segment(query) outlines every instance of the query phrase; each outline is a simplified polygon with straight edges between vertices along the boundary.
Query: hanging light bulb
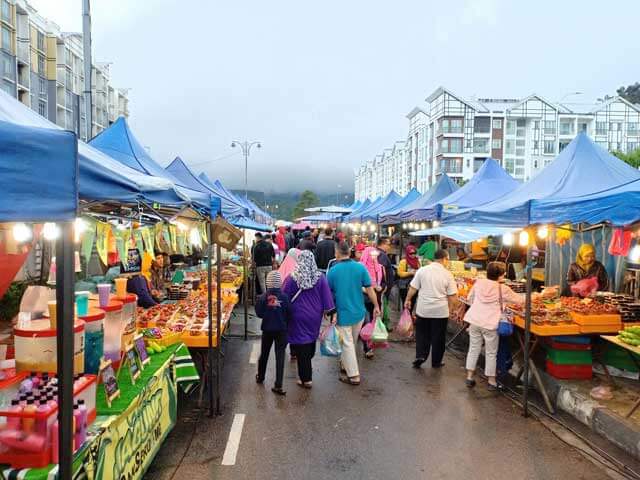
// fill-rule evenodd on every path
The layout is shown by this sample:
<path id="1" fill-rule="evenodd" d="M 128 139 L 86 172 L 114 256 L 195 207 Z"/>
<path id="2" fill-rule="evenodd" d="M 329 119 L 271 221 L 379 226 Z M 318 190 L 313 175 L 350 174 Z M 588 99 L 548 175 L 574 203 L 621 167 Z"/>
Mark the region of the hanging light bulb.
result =
<path id="1" fill-rule="evenodd" d="M 629 261 L 632 263 L 639 263 L 640 261 L 640 244 L 636 244 L 631 250 L 629 256 Z"/>
<path id="2" fill-rule="evenodd" d="M 425 230 L 426 229 L 426 225 L 425 223 L 421 223 L 420 228 L 421 230 Z"/>
<path id="3" fill-rule="evenodd" d="M 74 226 L 74 237 L 75 243 L 79 243 L 81 239 L 81 235 L 85 232 L 87 228 L 87 223 L 81 218 L 79 217 L 75 219 Z"/>
<path id="4" fill-rule="evenodd" d="M 170 222 L 174 225 L 181 231 L 187 231 L 188 229 L 187 224 L 186 226 L 183 222 L 179 221 L 175 220 L 177 221 Z"/>
<path id="5" fill-rule="evenodd" d="M 548 227 L 545 225 L 538 227 L 537 234 L 538 238 L 542 239 L 546 239 L 548 237 L 549 231 Z"/>
<path id="6" fill-rule="evenodd" d="M 31 240 L 32 236 L 32 231 L 28 226 L 23 223 L 18 223 L 13 226 L 13 236 L 16 242 L 21 243 Z"/>
<path id="7" fill-rule="evenodd" d="M 520 232 L 519 237 L 519 245 L 523 247 L 528 246 L 529 242 L 529 233 L 525 230 L 524 230 Z"/>
<path id="8" fill-rule="evenodd" d="M 408 226 L 407 222 L 406 224 L 405 222 L 402 226 L 403 230 L 407 230 Z"/>
<path id="9" fill-rule="evenodd" d="M 43 231 L 43 235 L 46 240 L 50 240 L 50 241 L 54 240 L 59 237 L 60 231 L 58 227 L 55 223 L 48 222 L 44 224 Z"/>
<path id="10" fill-rule="evenodd" d="M 361 230 L 362 232 L 366 232 L 367 228 L 367 225 L 366 224 L 362 224 L 361 226 Z"/>
<path id="11" fill-rule="evenodd" d="M 374 225 L 370 225 L 370 230 L 371 232 L 375 232 L 376 230 L 376 226 Z"/>
<path id="12" fill-rule="evenodd" d="M 503 236 L 502 241 L 505 246 L 512 246 L 514 242 L 514 237 L 513 233 L 509 232 L 510 233 L 505 233 Z"/>
<path id="13" fill-rule="evenodd" d="M 438 228 L 440 226 L 440 222 L 436 220 L 435 219 L 432 223 L 432 228 Z"/>
<path id="14" fill-rule="evenodd" d="M 347 224 L 343 222 L 341 225 L 344 229 L 347 225 Z"/>

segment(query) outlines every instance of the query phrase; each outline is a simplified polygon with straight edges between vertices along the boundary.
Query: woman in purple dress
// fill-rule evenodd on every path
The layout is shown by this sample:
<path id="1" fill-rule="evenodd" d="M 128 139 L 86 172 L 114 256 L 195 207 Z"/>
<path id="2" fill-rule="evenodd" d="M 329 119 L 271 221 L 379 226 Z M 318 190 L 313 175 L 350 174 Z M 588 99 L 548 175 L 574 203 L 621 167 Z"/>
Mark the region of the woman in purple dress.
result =
<path id="1" fill-rule="evenodd" d="M 288 326 L 288 339 L 291 351 L 297 358 L 299 380 L 298 385 L 305 388 L 312 388 L 312 359 L 315 354 L 316 346 L 323 316 L 331 314 L 335 308 L 333 299 L 329 285 L 324 275 L 318 271 L 313 253 L 309 251 L 301 251 L 298 257 L 298 262 L 292 274 L 284 283 L 283 292 L 290 298 L 290 318 Z"/>

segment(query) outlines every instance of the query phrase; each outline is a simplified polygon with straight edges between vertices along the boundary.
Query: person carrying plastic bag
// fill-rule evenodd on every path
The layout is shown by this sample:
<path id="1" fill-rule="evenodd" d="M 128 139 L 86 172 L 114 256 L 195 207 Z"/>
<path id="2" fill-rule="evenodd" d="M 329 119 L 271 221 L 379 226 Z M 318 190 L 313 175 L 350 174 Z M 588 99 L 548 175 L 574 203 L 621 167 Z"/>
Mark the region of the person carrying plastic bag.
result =
<path id="1" fill-rule="evenodd" d="M 363 296 L 362 289 L 366 289 L 368 297 L 374 305 L 373 314 L 379 317 L 380 311 L 378 300 L 372 287 L 369 274 L 363 264 L 350 259 L 350 248 L 346 242 L 339 242 L 336 248 L 336 263 L 328 270 L 327 279 L 335 299 L 336 310 L 337 314 L 332 319 L 342 338 L 342 353 L 340 357 L 342 370 L 339 380 L 350 385 L 359 385 L 361 381 L 356 353 L 356 344 L 366 313 Z"/>

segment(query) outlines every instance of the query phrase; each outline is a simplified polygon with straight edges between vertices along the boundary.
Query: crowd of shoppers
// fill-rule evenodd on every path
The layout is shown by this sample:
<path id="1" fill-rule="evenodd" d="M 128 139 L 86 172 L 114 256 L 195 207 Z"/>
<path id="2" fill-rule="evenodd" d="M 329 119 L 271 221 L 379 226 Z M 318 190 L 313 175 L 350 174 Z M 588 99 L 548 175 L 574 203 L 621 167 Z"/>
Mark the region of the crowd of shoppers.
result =
<path id="1" fill-rule="evenodd" d="M 297 361 L 298 386 L 311 389 L 313 372 L 312 364 L 323 319 L 336 326 L 341 339 L 340 381 L 350 385 L 360 385 L 361 379 L 357 353 L 361 329 L 368 323 L 382 317 L 384 304 L 395 281 L 395 270 L 389 258 L 391 243 L 389 237 L 380 237 L 373 247 L 360 242 L 352 248 L 347 242 L 338 240 L 332 229 L 326 228 L 321 236 L 307 229 L 297 239 L 290 230 L 280 229 L 271 242 L 258 233 L 252 251 L 255 271 L 262 293 L 256 303 L 256 313 L 262 320 L 262 347 L 256 380 L 259 384 L 264 381 L 271 346 L 275 344 L 276 362 L 276 380 L 272 391 L 281 395 L 286 394 L 282 386 L 286 344 L 290 345 L 292 359 Z M 419 369 L 430 357 L 432 369 L 443 368 L 447 325 L 450 318 L 468 322 L 470 341 L 466 365 L 466 386 L 475 387 L 474 373 L 483 345 L 485 350 L 485 370 L 490 390 L 497 389 L 496 362 L 499 340 L 497 329 L 506 303 L 521 303 L 524 299 L 502 283 L 505 275 L 505 264 L 491 261 L 487 267 L 487 278 L 477 280 L 468 297 L 470 307 L 464 316 L 457 317 L 459 310 L 456 282 L 449 268 L 449 253 L 439 248 L 432 255 L 433 261 L 422 267 L 415 245 L 408 245 L 397 269 L 398 286 L 404 307 L 412 314 L 416 343 L 413 367 Z M 273 244 L 278 242 L 288 250 L 279 260 Z M 373 352 L 367 342 L 362 342 L 365 358 L 373 359 Z"/>

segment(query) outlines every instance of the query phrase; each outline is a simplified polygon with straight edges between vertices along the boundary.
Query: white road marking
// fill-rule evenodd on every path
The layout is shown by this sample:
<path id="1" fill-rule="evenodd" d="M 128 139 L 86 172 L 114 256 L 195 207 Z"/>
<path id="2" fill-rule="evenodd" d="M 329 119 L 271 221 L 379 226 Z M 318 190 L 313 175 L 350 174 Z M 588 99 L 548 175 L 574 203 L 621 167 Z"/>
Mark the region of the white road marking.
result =
<path id="1" fill-rule="evenodd" d="M 256 364 L 258 360 L 260 351 L 259 353 L 260 346 L 259 342 L 254 342 L 252 346 L 252 348 L 249 359 L 249 364 Z"/>
<path id="2" fill-rule="evenodd" d="M 230 466 L 235 465 L 238 450 L 242 433 L 245 418 L 245 414 L 235 414 L 234 417 L 221 465 L 226 466 Z"/>

